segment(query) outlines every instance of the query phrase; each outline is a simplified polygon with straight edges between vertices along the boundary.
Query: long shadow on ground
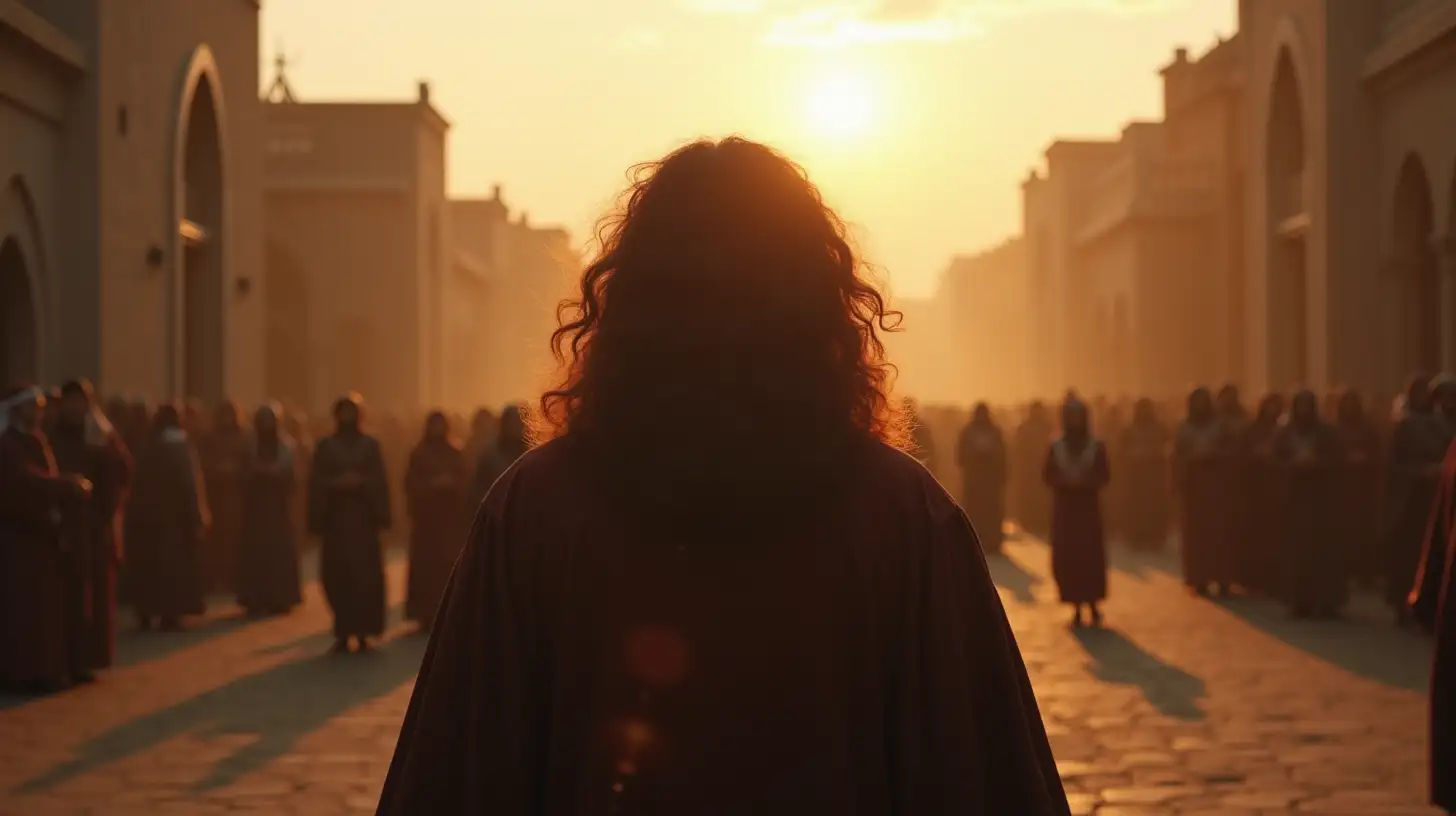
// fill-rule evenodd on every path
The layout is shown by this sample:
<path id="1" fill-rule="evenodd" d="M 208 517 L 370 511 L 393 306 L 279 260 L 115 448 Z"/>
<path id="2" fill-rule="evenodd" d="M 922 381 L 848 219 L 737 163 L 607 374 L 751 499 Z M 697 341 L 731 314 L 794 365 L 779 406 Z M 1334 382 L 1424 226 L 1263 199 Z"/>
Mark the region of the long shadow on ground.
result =
<path id="1" fill-rule="evenodd" d="M 1149 702 L 1163 715 L 1191 721 L 1201 721 L 1206 716 L 1198 704 L 1205 695 L 1205 684 L 1203 680 L 1163 661 L 1145 651 L 1132 640 L 1115 630 L 1099 628 L 1075 629 L 1075 636 L 1092 659 L 1089 669 L 1093 676 L 1107 683 L 1137 686 Z"/>
<path id="2" fill-rule="evenodd" d="M 123 724 L 86 742 L 74 758 L 21 785 L 17 793 L 42 792 L 97 768 L 150 749 L 182 735 L 191 734 L 214 738 L 224 735 L 250 735 L 256 739 L 218 763 L 193 788 L 199 792 L 227 786 L 290 752 L 300 739 L 348 711 L 390 693 L 412 679 L 418 671 L 426 643 L 423 637 L 407 637 L 388 641 L 369 654 L 333 655 L 324 653 L 333 640 L 330 633 L 324 632 L 288 644 L 307 651 L 309 656 L 237 680 L 164 709 Z"/>

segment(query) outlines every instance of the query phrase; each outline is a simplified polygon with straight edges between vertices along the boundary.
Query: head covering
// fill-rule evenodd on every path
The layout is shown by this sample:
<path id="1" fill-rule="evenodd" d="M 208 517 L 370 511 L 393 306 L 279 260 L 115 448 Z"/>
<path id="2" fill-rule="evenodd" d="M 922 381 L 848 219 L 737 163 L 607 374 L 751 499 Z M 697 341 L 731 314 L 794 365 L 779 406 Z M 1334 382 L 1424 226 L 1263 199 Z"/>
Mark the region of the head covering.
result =
<path id="1" fill-rule="evenodd" d="M 15 408 L 34 401 L 45 396 L 45 391 L 37 386 L 26 384 L 12 389 L 4 399 L 0 401 L 0 434 L 9 428 L 10 422 L 10 415 Z"/>

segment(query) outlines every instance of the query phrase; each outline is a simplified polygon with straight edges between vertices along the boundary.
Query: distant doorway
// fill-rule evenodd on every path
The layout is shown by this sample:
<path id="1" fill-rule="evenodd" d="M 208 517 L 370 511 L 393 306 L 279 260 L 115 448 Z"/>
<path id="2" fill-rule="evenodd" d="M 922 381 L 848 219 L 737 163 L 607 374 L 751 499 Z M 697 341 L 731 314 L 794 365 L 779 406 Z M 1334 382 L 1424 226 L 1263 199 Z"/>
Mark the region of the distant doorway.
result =
<path id="1" fill-rule="evenodd" d="M 1279 57 L 1272 90 L 1266 139 L 1267 207 L 1270 217 L 1270 242 L 1268 264 L 1268 365 L 1270 386 L 1276 389 L 1309 382 L 1309 284 L 1307 243 L 1310 215 L 1306 191 L 1306 136 L 1301 93 L 1290 52 L 1284 48 Z"/>
<path id="2" fill-rule="evenodd" d="M 1435 246 L 1434 200 L 1428 175 L 1420 158 L 1412 153 L 1404 160 L 1397 180 L 1393 204 L 1392 244 L 1394 277 L 1391 283 L 1396 293 L 1396 336 L 1402 375 L 1417 371 L 1434 372 L 1442 368 L 1442 296 L 1439 267 Z"/>
<path id="3" fill-rule="evenodd" d="M 223 265 L 223 162 L 216 102 L 211 81 L 205 76 L 198 81 L 185 120 L 182 218 L 179 224 L 181 254 L 179 266 L 180 284 L 181 382 L 181 394 L 213 404 L 224 398 L 225 300 Z"/>
<path id="4" fill-rule="evenodd" d="M 265 344 L 268 395 L 287 404 L 311 410 L 320 407 L 315 401 L 311 371 L 313 353 L 310 343 L 310 332 L 307 283 L 303 273 L 286 250 L 271 243 L 267 249 L 265 280 L 266 333 Z"/>
<path id="5" fill-rule="evenodd" d="M 16 238 L 7 235 L 0 243 L 0 389 L 22 381 L 34 381 L 38 376 L 38 328 L 26 259 Z"/>

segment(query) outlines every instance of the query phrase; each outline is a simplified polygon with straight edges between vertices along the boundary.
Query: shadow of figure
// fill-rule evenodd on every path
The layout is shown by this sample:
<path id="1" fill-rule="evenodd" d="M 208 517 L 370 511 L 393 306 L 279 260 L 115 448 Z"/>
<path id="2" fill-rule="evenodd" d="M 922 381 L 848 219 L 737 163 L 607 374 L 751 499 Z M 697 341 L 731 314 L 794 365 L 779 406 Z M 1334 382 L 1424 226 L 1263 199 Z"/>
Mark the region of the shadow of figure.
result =
<path id="1" fill-rule="evenodd" d="M 1391 625 L 1389 611 L 1373 596 L 1354 597 L 1340 620 L 1293 619 L 1283 605 L 1267 599 L 1254 597 L 1234 597 L 1222 599 L 1219 603 L 1226 610 L 1250 625 L 1329 664 L 1366 679 L 1395 688 L 1424 693 L 1428 692 L 1432 657 L 1430 639 L 1423 635 Z"/>
<path id="2" fill-rule="evenodd" d="M 310 655 L 237 680 L 164 709 L 123 724 L 91 739 L 79 749 L 78 756 L 21 785 L 17 793 L 39 793 L 107 764 L 136 754 L 188 733 L 213 738 L 224 735 L 249 735 L 257 738 L 214 765 L 209 773 L 191 787 L 197 794 L 229 785 L 288 753 L 301 738 L 349 710 L 394 691 L 417 676 L 426 644 L 418 638 L 395 639 L 368 653 L 344 655 L 324 654 L 324 650 L 334 641 L 331 634 L 325 632 L 293 642 Z"/>
<path id="3" fill-rule="evenodd" d="M 1025 569 L 1006 553 L 986 554 L 986 560 L 995 585 L 1011 592 L 1015 601 L 1020 604 L 1028 605 L 1037 602 L 1033 590 L 1044 581 L 1041 577 Z"/>
<path id="4" fill-rule="evenodd" d="M 1110 542 L 1107 550 L 1110 569 L 1144 581 L 1153 573 L 1159 573 L 1175 577 L 1181 580 L 1182 570 L 1175 543 L 1171 542 L 1164 545 L 1161 549 L 1141 550 L 1130 547 L 1123 541 Z"/>
<path id="5" fill-rule="evenodd" d="M 1089 668 L 1094 677 L 1108 683 L 1138 686 L 1145 698 L 1163 715 L 1189 721 L 1201 721 L 1206 717 L 1199 704 L 1205 693 L 1205 681 L 1168 664 L 1148 653 L 1124 635 L 1114 630 L 1102 628 L 1074 629 L 1074 634 L 1093 661 Z"/>

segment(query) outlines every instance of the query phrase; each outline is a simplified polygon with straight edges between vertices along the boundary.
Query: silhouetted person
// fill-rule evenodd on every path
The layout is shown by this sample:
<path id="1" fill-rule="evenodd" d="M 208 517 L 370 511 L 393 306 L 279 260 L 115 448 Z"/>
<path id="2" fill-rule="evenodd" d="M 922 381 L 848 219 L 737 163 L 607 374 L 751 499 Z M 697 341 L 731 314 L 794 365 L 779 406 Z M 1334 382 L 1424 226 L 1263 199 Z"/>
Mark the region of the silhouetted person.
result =
<path id="1" fill-rule="evenodd" d="M 1011 494 L 1015 516 L 1021 527 L 1033 536 L 1044 538 L 1050 533 L 1051 499 L 1041 477 L 1047 446 L 1053 438 L 1053 426 L 1046 406 L 1039 401 L 1033 401 L 1028 407 L 1027 416 L 1016 429 L 1013 442 L 1011 471 L 1012 485 Z"/>
<path id="2" fill-rule="evenodd" d="M 1367 587 L 1373 586 L 1383 572 L 1381 561 L 1380 508 L 1381 489 L 1380 484 L 1382 444 L 1379 428 L 1369 417 L 1359 392 L 1347 389 L 1340 396 L 1336 409 L 1335 429 L 1339 433 L 1345 456 L 1340 499 L 1337 506 L 1341 516 L 1339 535 L 1343 540 L 1342 548 L 1348 554 L 1352 578 Z"/>
<path id="3" fill-rule="evenodd" d="M 1067 805 L 1020 656 L 970 524 L 929 473 L 903 452 L 911 444 L 900 405 L 885 393 L 889 372 L 877 334 L 886 316 L 882 297 L 865 280 L 840 224 L 793 165 L 756 143 L 731 139 L 686 146 L 642 175 L 581 281 L 582 294 L 554 339 L 565 360 L 564 381 L 542 398 L 538 434 L 551 439 L 520 458 L 491 488 L 455 572 L 423 665 L 381 800 L 380 814 L 688 814 L 925 813 L 1068 814 Z"/>
<path id="4" fill-rule="evenodd" d="M 1043 478 L 1052 491 L 1051 555 L 1053 576 L 1057 584 L 1062 602 L 1073 605 L 1073 626 L 1083 626 L 1085 607 L 1093 625 L 1100 625 L 1102 617 L 1099 605 L 1107 595 L 1107 561 L 1105 547 L 1105 531 L 1101 508 L 1101 494 L 1110 480 L 1109 458 L 1104 444 L 1092 435 L 1088 407 L 1070 395 L 1062 410 L 1062 435 L 1050 445 L 1043 468 Z"/>
<path id="5" fill-rule="evenodd" d="M 92 487 L 82 475 L 60 473 L 41 427 L 46 392 L 30 385 L 11 388 L 0 402 L 0 690 L 38 692 L 58 690 L 68 684 L 69 654 L 67 646 L 65 572 L 61 535 L 61 509 L 64 504 L 88 498 Z"/>
<path id="6" fill-rule="evenodd" d="M 302 602 L 296 517 L 297 507 L 298 460 L 295 440 L 281 426 L 282 407 L 269 403 L 255 411 L 252 433 L 242 471 L 242 511 L 241 532 L 235 558 L 237 599 L 240 606 L 252 617 L 286 614 Z"/>
<path id="7" fill-rule="evenodd" d="M 68 636 L 71 642 L 71 678 L 83 682 L 93 679 L 95 671 L 110 667 L 114 657 L 118 568 L 124 555 L 120 513 L 131 484 L 133 463 L 121 437 L 98 407 L 89 381 L 77 380 L 63 384 L 50 440 L 59 471 L 84 477 L 94 485 L 89 501 L 70 503 L 63 509 L 68 589 Z"/>
<path id="8" fill-rule="evenodd" d="M 1237 533 L 1225 512 L 1227 491 L 1225 430 L 1217 415 L 1212 395 L 1207 388 L 1199 387 L 1192 391 L 1187 402 L 1186 418 L 1179 428 L 1175 439 L 1172 469 L 1179 516 L 1180 543 L 1185 584 L 1201 596 L 1207 594 L 1218 573 L 1217 564 L 1229 558 L 1230 541 Z"/>
<path id="9" fill-rule="evenodd" d="M 1456 521 L 1456 439 L 1448 445 L 1437 481 L 1436 490 L 1423 535 L 1417 571 L 1414 580 L 1412 594 L 1418 601 L 1409 608 L 1416 622 L 1429 631 L 1434 628 L 1438 612 L 1439 595 L 1433 591 L 1423 591 L 1422 583 L 1438 579 L 1445 571 L 1445 544 Z M 1434 411 L 1451 427 L 1456 427 L 1456 381 L 1442 379 L 1433 386 Z"/>
<path id="10" fill-rule="evenodd" d="M 127 571 L 128 597 L 144 630 L 158 623 L 164 631 L 180 628 L 182 617 L 205 613 L 205 582 L 202 547 L 210 522 L 205 483 L 198 457 L 176 405 L 165 404 L 156 408 L 152 436 L 137 459 L 134 489 L 126 513 Z"/>
<path id="11" fill-rule="evenodd" d="M 971 420 L 962 431 L 959 439 L 957 457 L 962 477 L 961 501 L 986 552 L 999 554 L 1003 549 L 1006 489 L 1008 477 L 1008 458 L 1005 440 L 1001 430 L 993 420 L 988 406 L 983 401 L 974 407 Z"/>
<path id="12" fill-rule="evenodd" d="M 1409 622 L 1408 596 L 1413 585 L 1435 499 L 1444 456 L 1453 435 L 1444 419 L 1435 412 L 1430 377 L 1420 376 L 1413 380 L 1406 393 L 1405 414 L 1393 432 L 1388 453 L 1385 516 L 1387 526 L 1386 599 L 1400 622 Z"/>
<path id="13" fill-rule="evenodd" d="M 207 591 L 228 591 L 233 589 L 234 565 L 243 523 L 245 469 L 251 445 L 249 435 L 241 424 L 238 406 L 230 400 L 216 406 L 209 429 L 203 435 L 193 431 L 207 489 L 207 496 L 212 522 L 203 550 L 203 571 Z"/>
<path id="14" fill-rule="evenodd" d="M 1233 579 L 1247 590 L 1258 592 L 1273 592 L 1277 590 L 1284 562 L 1281 554 L 1286 537 L 1283 527 L 1286 517 L 1284 502 L 1286 484 L 1284 467 L 1276 461 L 1275 446 L 1285 412 L 1285 403 L 1282 394 L 1268 394 L 1261 401 L 1253 419 L 1244 426 L 1238 444 L 1235 484 L 1243 511 L 1235 520 L 1240 524 L 1232 543 L 1237 553 Z M 1317 404 L 1312 419 L 1319 420 Z"/>
<path id="15" fill-rule="evenodd" d="M 386 604 L 382 535 L 391 525 L 390 491 L 379 442 L 362 432 L 362 400 L 353 393 L 339 399 L 333 408 L 336 432 L 318 442 L 309 479 L 309 529 L 321 541 L 320 578 L 334 617 L 334 652 L 345 652 L 355 645 L 360 651 L 369 648 L 369 639 L 379 637 L 384 631 Z"/>
<path id="16" fill-rule="evenodd" d="M 1442 476 L 1444 488 L 1432 509 L 1432 527 L 1437 516 L 1441 517 L 1445 539 L 1428 538 L 1418 566 L 1413 588 L 1408 597 L 1409 606 L 1435 634 L 1435 643 L 1430 688 L 1430 778 L 1432 803 L 1448 813 L 1456 813 L 1456 726 L 1456 599 L 1453 575 L 1456 569 L 1456 499 L 1452 491 L 1456 484 L 1456 442 L 1452 442 L 1445 459 Z"/>
<path id="17" fill-rule="evenodd" d="M 1243 405 L 1239 389 L 1230 383 L 1220 389 L 1216 398 L 1217 415 L 1220 431 L 1215 463 L 1221 488 L 1220 504 L 1225 524 L 1219 547 L 1210 553 L 1206 565 L 1212 590 L 1219 595 L 1228 595 L 1233 585 L 1244 580 L 1248 572 L 1246 566 L 1248 547 L 1246 537 L 1249 527 L 1252 492 L 1249 484 L 1250 458 L 1247 451 L 1246 435 L 1251 422 L 1248 413 Z"/>
<path id="18" fill-rule="evenodd" d="M 1273 457 L 1283 476 L 1283 490 L 1275 494 L 1283 511 L 1272 544 L 1276 562 L 1282 567 L 1270 589 L 1287 604 L 1294 617 L 1336 617 L 1348 598 L 1349 555 L 1344 549 L 1345 540 L 1338 532 L 1342 517 L 1338 507 L 1344 463 L 1343 449 L 1338 432 L 1321 418 L 1319 398 L 1310 390 L 1298 391 L 1292 401 L 1289 416 L 1274 440 Z"/>
<path id="19" fill-rule="evenodd" d="M 1132 549 L 1140 551 L 1159 550 L 1166 544 L 1170 525 L 1169 468 L 1170 434 L 1158 417 L 1155 404 L 1149 399 L 1140 399 L 1134 404 L 1132 420 L 1123 430 L 1117 447 L 1118 481 L 1123 486 L 1117 495 L 1123 503 L 1123 534 Z"/>
<path id="20" fill-rule="evenodd" d="M 464 447 L 468 460 L 473 464 L 478 463 L 487 450 L 494 445 L 497 437 L 498 425 L 497 417 L 489 410 L 485 408 L 475 410 L 470 422 L 470 433 Z"/>
<path id="21" fill-rule="evenodd" d="M 447 417 L 437 410 L 428 416 L 421 441 L 411 454 L 405 481 L 407 508 L 411 521 L 406 618 L 419 624 L 421 630 L 428 631 L 431 627 L 455 561 L 464 544 L 471 520 L 472 471 L 464 451 L 452 438 Z"/>
<path id="22" fill-rule="evenodd" d="M 491 445 L 487 446 L 475 464 L 475 470 L 473 478 L 472 509 L 482 501 L 491 487 L 528 448 L 527 430 L 522 407 L 510 404 L 504 408 L 500 416 L 495 437 Z"/>

